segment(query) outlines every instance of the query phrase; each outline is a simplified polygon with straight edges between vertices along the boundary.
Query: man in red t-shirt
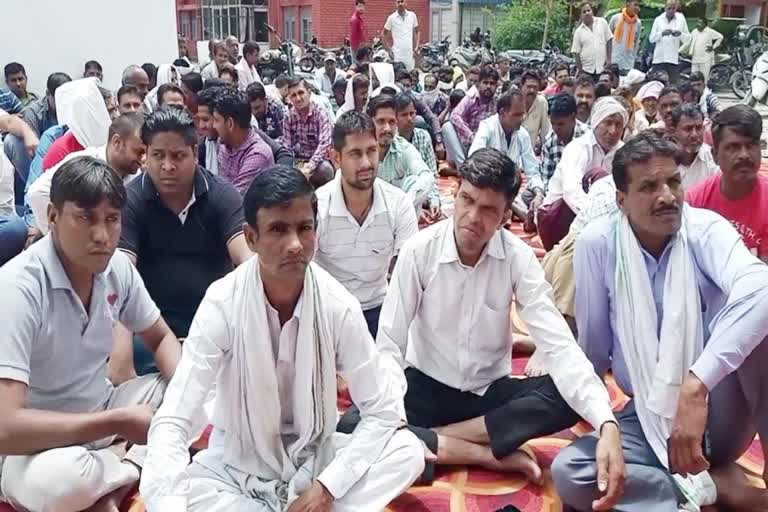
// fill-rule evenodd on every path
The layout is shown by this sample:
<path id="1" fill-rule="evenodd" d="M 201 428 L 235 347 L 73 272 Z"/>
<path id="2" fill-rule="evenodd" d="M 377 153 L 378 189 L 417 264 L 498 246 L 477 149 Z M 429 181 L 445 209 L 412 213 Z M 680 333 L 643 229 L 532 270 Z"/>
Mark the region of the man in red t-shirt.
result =
<path id="1" fill-rule="evenodd" d="M 365 8 L 365 0 L 355 0 L 355 11 L 352 15 L 349 22 L 350 28 L 350 45 L 353 56 L 358 49 L 358 48 L 367 41 L 366 29 L 363 15 Z"/>
<path id="2" fill-rule="evenodd" d="M 687 201 L 691 206 L 713 210 L 727 219 L 736 227 L 748 249 L 762 260 L 768 263 L 768 177 L 759 174 L 761 159 L 760 141 L 762 130 L 762 119 L 756 110 L 744 105 L 735 105 L 723 111 L 715 117 L 713 124 L 713 155 L 720 167 L 722 172 L 698 184 L 687 193 Z"/>

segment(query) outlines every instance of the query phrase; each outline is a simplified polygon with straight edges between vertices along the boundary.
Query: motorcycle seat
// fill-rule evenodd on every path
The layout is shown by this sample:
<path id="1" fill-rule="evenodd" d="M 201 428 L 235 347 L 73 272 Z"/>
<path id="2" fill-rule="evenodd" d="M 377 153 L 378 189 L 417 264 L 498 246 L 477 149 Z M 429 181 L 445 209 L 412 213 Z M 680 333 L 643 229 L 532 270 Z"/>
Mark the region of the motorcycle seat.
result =
<path id="1" fill-rule="evenodd" d="M 344 49 L 344 47 L 332 48 L 327 48 L 319 47 L 318 45 L 317 50 L 324 54 L 329 53 L 333 53 L 337 55 L 338 56 Z"/>

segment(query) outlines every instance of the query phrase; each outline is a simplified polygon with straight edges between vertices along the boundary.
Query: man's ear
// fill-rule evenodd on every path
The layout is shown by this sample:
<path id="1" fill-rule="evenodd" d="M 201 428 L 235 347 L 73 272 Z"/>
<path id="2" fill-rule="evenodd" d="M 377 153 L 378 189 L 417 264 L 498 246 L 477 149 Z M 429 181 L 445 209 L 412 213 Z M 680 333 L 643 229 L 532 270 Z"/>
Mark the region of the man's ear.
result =
<path id="1" fill-rule="evenodd" d="M 341 154 L 337 149 L 333 148 L 332 147 L 330 157 L 331 155 L 331 162 L 333 165 L 335 170 L 336 169 L 340 169 L 341 161 Z"/>
<path id="2" fill-rule="evenodd" d="M 59 215 L 59 213 L 53 203 L 49 203 L 47 209 L 47 218 L 49 226 L 49 231 L 53 227 L 57 220 Z"/>
<path id="3" fill-rule="evenodd" d="M 620 210 L 626 214 L 625 204 L 626 194 L 626 193 L 619 190 L 617 190 L 616 193 L 616 201 L 618 206 Z"/>
<path id="4" fill-rule="evenodd" d="M 249 248 L 252 252 L 257 253 L 256 247 L 258 240 L 258 231 L 247 222 L 243 222 L 243 231 L 245 236 L 246 242 Z"/>
<path id="5" fill-rule="evenodd" d="M 718 151 L 717 144 L 713 144 L 711 148 L 712 155 L 715 162 L 718 166 L 720 165 Z"/>
<path id="6" fill-rule="evenodd" d="M 512 217 L 513 212 L 510 205 L 505 209 L 499 229 L 503 229 L 510 221 Z"/>

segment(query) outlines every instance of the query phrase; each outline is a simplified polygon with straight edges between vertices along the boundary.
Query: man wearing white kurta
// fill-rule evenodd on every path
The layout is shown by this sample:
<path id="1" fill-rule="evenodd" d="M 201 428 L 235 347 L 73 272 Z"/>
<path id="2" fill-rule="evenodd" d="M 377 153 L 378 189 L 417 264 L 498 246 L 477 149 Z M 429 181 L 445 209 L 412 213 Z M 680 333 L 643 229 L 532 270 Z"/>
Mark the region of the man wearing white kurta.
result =
<path id="1" fill-rule="evenodd" d="M 412 484 L 424 469 L 425 450 L 417 438 L 406 429 L 403 403 L 404 377 L 390 357 L 379 355 L 368 332 L 358 300 L 312 260 L 315 249 L 316 196 L 301 171 L 278 165 L 257 175 L 244 198 L 245 232 L 249 246 L 257 255 L 209 288 L 185 341 L 182 358 L 149 434 L 149 453 L 140 487 L 150 512 L 252 512 L 323 510 L 345 511 L 380 510 Z M 187 448 L 191 423 L 215 382 L 218 396 L 210 445 L 189 464 Z M 350 393 L 363 418 L 352 437 L 336 433 L 336 373 L 348 383 Z"/>
<path id="2" fill-rule="evenodd" d="M 332 138 L 334 142 L 333 159 L 339 170 L 333 180 L 317 190 L 318 204 L 318 244 L 315 261 L 348 289 L 360 302 L 371 336 L 376 337 L 381 307 L 386 294 L 388 273 L 404 242 L 418 231 L 418 223 L 411 199 L 400 189 L 376 177 L 379 165 L 378 146 L 374 124 L 367 114 L 352 111 L 342 115 L 335 125 Z"/>
<path id="3" fill-rule="evenodd" d="M 612 509 L 619 512 L 678 512 L 716 503 L 727 509 L 758 511 L 768 510 L 768 492 L 751 485 L 734 461 L 746 451 L 759 431 L 765 456 L 768 431 L 765 403 L 768 386 L 764 371 L 768 357 L 768 268 L 748 251 L 739 234 L 727 220 L 712 212 L 691 208 L 684 204 L 684 192 L 676 162 L 679 148 L 652 132 L 645 132 L 630 140 L 617 154 L 612 168 L 620 211 L 590 223 L 576 243 L 574 264 L 576 276 L 576 316 L 580 344 L 601 377 L 611 368 L 618 385 L 632 399 L 618 415 L 627 470 L 624 496 Z M 565 504 L 579 510 L 589 510 L 598 493 L 595 468 L 595 438 L 587 435 L 560 452 L 551 467 L 555 484 Z"/>
<path id="4" fill-rule="evenodd" d="M 689 48 L 691 57 L 691 73 L 699 71 L 704 75 L 705 81 L 709 78 L 710 71 L 715 61 L 715 54 L 717 50 L 723 42 L 723 35 L 717 31 L 708 26 L 709 22 L 707 18 L 701 18 L 699 24 L 690 35 L 690 40 L 686 46 Z"/>
<path id="5" fill-rule="evenodd" d="M 394 61 L 403 63 L 409 71 L 415 68 L 415 53 L 418 49 L 419 45 L 419 35 L 420 31 L 417 17 L 415 13 L 406 9 L 405 4 L 405 0 L 396 0 L 397 10 L 388 17 L 384 27 L 384 36 L 383 41 L 385 45 L 389 43 L 388 39 L 390 36 L 392 40 L 390 48 Z"/>
<path id="6" fill-rule="evenodd" d="M 676 84 L 679 77 L 679 54 L 681 45 L 685 43 L 689 36 L 689 30 L 685 16 L 681 13 L 677 12 L 678 6 L 677 0 L 667 0 L 665 11 L 654 20 L 649 38 L 649 42 L 655 45 L 652 63 L 654 67 L 667 72 L 669 76 L 671 84 Z"/>
<path id="7" fill-rule="evenodd" d="M 488 148 L 471 155 L 459 169 L 462 179 L 456 197 L 454 217 L 419 232 L 405 244 L 398 259 L 382 311 L 377 345 L 383 354 L 392 355 L 405 369 L 408 386 L 405 402 L 409 423 L 436 455 L 438 464 L 474 464 L 500 471 L 519 471 L 536 483 L 543 477 L 537 462 L 518 448 L 530 439 L 570 427 L 580 415 L 602 433 L 601 449 L 604 454 L 605 503 L 607 507 L 621 494 L 619 478 L 623 470 L 623 459 L 614 457 L 620 449 L 608 393 L 575 342 L 562 316 L 554 307 L 542 268 L 531 248 L 502 227 L 511 216 L 511 204 L 520 187 L 521 177 L 513 162 L 497 150 Z M 513 303 L 550 365 L 551 376 L 519 380 L 510 377 L 512 341 L 510 331 L 510 311 Z"/>
<path id="8" fill-rule="evenodd" d="M 239 87 L 240 91 L 245 91 L 248 86 L 252 83 L 257 82 L 261 83 L 261 79 L 257 69 L 260 53 L 260 48 L 258 44 L 252 41 L 247 41 L 243 47 L 243 55 L 241 59 L 235 66 L 238 73 Z"/>

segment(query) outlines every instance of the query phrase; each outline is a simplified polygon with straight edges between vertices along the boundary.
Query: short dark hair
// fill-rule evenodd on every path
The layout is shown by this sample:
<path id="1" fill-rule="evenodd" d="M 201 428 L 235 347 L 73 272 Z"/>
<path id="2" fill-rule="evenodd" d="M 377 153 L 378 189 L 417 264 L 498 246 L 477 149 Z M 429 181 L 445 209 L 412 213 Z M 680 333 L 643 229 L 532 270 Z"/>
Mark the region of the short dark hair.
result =
<path id="1" fill-rule="evenodd" d="M 371 117 L 364 113 L 353 110 L 341 115 L 337 120 L 334 126 L 332 134 L 333 147 L 339 152 L 343 148 L 348 135 L 361 134 L 368 134 L 376 137 L 375 127 Z"/>
<path id="2" fill-rule="evenodd" d="M 395 96 L 395 108 L 396 114 L 404 110 L 410 106 L 415 106 L 415 100 L 412 94 L 406 93 L 400 93 Z"/>
<path id="3" fill-rule="evenodd" d="M 253 82 L 247 86 L 245 91 L 248 98 L 249 102 L 257 100 L 262 100 L 267 98 L 266 91 L 262 83 L 257 82 Z"/>
<path id="4" fill-rule="evenodd" d="M 180 58 L 178 58 L 174 60 L 172 64 L 177 67 L 189 68 L 190 66 L 189 62 L 187 60 Z"/>
<path id="5" fill-rule="evenodd" d="M 230 64 L 226 62 L 219 70 L 219 78 L 225 74 L 229 74 L 236 83 L 239 78 L 239 74 L 236 68 Z"/>
<path id="6" fill-rule="evenodd" d="M 305 82 L 303 78 L 299 77 L 290 77 L 288 81 L 285 85 L 290 89 L 300 86 L 305 86 Z"/>
<path id="7" fill-rule="evenodd" d="M 4 74 L 6 81 L 11 75 L 15 75 L 21 73 L 26 77 L 26 71 L 23 65 L 17 62 L 11 62 L 6 64 L 4 68 Z"/>
<path id="8" fill-rule="evenodd" d="M 333 91 L 340 90 L 345 90 L 347 86 L 347 79 L 343 77 L 338 77 L 340 78 L 336 79 L 332 85 L 332 89 Z"/>
<path id="9" fill-rule="evenodd" d="M 505 154 L 494 148 L 483 148 L 471 155 L 459 168 L 461 179 L 478 188 L 489 188 L 504 195 L 508 205 L 511 205 L 518 193 L 521 185 L 521 178 L 520 171 L 512 160 Z"/>
<path id="10" fill-rule="evenodd" d="M 397 82 L 401 82 L 403 80 L 413 81 L 411 74 L 406 70 L 401 70 L 397 73 L 396 80 Z"/>
<path id="11" fill-rule="evenodd" d="M 150 145 L 153 139 L 157 134 L 170 132 L 175 133 L 182 137 L 186 144 L 193 147 L 197 145 L 197 137 L 195 125 L 191 116 L 185 111 L 181 109 L 158 109 L 147 116 L 141 130 L 141 136 L 142 142 L 146 145 Z"/>
<path id="12" fill-rule="evenodd" d="M 517 87 L 512 87 L 502 94 L 497 101 L 497 112 L 500 113 L 509 110 L 511 106 L 514 99 L 517 98 L 524 102 L 523 94 Z"/>
<path id="13" fill-rule="evenodd" d="M 550 118 L 561 118 L 577 114 L 577 107 L 575 99 L 572 95 L 565 93 L 561 93 L 556 95 L 549 100 L 549 112 Z"/>
<path id="14" fill-rule="evenodd" d="M 603 75 L 608 75 L 609 79 L 612 80 L 613 80 L 614 76 L 614 74 L 611 69 L 607 68 L 604 68 L 603 70 L 599 72 L 598 77 L 602 76 Z"/>
<path id="15" fill-rule="evenodd" d="M 533 70 L 529 69 L 524 71 L 520 77 L 520 83 L 523 84 L 529 80 L 534 80 L 540 84 L 540 78 L 537 72 Z"/>
<path id="16" fill-rule="evenodd" d="M 578 76 L 575 82 L 575 87 L 586 87 L 594 89 L 595 83 L 591 76 L 584 74 L 580 74 L 582 75 Z"/>
<path id="17" fill-rule="evenodd" d="M 93 68 L 97 69 L 100 73 L 103 72 L 103 68 L 101 64 L 98 61 L 94 60 L 90 60 L 84 63 L 84 71 L 86 71 L 89 69 Z"/>
<path id="18" fill-rule="evenodd" d="M 108 138 L 111 140 L 115 135 L 119 135 L 122 137 L 127 137 L 136 134 L 140 136 L 141 129 L 144 123 L 144 115 L 138 112 L 132 112 L 128 113 L 122 114 L 111 123 L 108 134 Z"/>
<path id="19" fill-rule="evenodd" d="M 355 59 L 359 62 L 368 59 L 372 54 L 372 47 L 365 45 L 361 45 L 355 53 Z"/>
<path id="20" fill-rule="evenodd" d="M 243 198 L 243 211 L 246 222 L 254 229 L 258 230 L 257 217 L 258 211 L 263 208 L 269 208 L 286 204 L 295 199 L 310 196 L 315 219 L 317 212 L 317 199 L 313 187 L 302 172 L 297 169 L 283 165 L 274 165 L 258 173 L 249 186 Z"/>
<path id="21" fill-rule="evenodd" d="M 207 87 L 200 91 L 197 96 L 197 101 L 198 107 L 203 106 L 207 108 L 211 113 L 213 112 L 217 96 L 226 88 L 220 87 Z"/>
<path id="22" fill-rule="evenodd" d="M 728 128 L 739 135 L 750 138 L 754 142 L 759 142 L 762 135 L 762 120 L 760 115 L 755 109 L 748 106 L 739 104 L 726 108 L 714 117 L 712 128 L 713 143 L 716 149 L 724 136 L 724 129 Z"/>
<path id="23" fill-rule="evenodd" d="M 562 87 L 575 87 L 575 82 L 572 77 L 569 76 L 563 80 Z"/>
<path id="24" fill-rule="evenodd" d="M 139 91 L 135 86 L 129 85 L 123 85 L 118 89 L 116 98 L 119 104 L 121 97 L 128 95 L 132 95 L 139 98 L 141 97 Z"/>
<path id="25" fill-rule="evenodd" d="M 243 55 L 251 54 L 251 53 L 260 51 L 260 46 L 254 41 L 247 41 L 243 46 Z"/>
<path id="26" fill-rule="evenodd" d="M 233 84 L 231 84 L 219 78 L 212 77 L 205 80 L 203 89 L 214 88 L 219 87 L 234 88 Z"/>
<path id="27" fill-rule="evenodd" d="M 398 90 L 395 87 L 391 86 L 384 86 L 380 88 L 379 93 L 384 95 L 395 96 L 398 94 Z"/>
<path id="28" fill-rule="evenodd" d="M 123 208 L 126 202 L 126 191 L 122 181 L 114 170 L 105 161 L 87 156 L 75 158 L 64 163 L 53 176 L 50 191 L 50 201 L 57 209 L 61 209 L 66 202 L 74 202 L 78 207 L 88 209 L 93 208 L 106 199 L 115 208 Z"/>
<path id="29" fill-rule="evenodd" d="M 352 76 L 353 91 L 370 87 L 370 81 L 368 77 L 363 74 L 359 73 Z"/>
<path id="30" fill-rule="evenodd" d="M 481 66 L 472 66 L 468 69 L 467 74 L 467 75 L 472 74 L 480 75 L 482 70 Z"/>
<path id="31" fill-rule="evenodd" d="M 201 74 L 197 72 L 189 72 L 181 77 L 181 82 L 185 87 L 191 91 L 196 94 L 200 92 L 204 87 L 204 82 Z"/>
<path id="32" fill-rule="evenodd" d="M 701 118 L 703 122 L 704 115 L 699 105 L 691 103 L 686 103 L 679 106 L 672 110 L 670 115 L 672 127 L 677 127 L 682 118 L 682 117 L 695 118 Z"/>
<path id="33" fill-rule="evenodd" d="M 374 118 L 379 110 L 386 109 L 391 109 L 395 112 L 395 100 L 393 96 L 385 94 L 380 94 L 369 101 L 367 106 L 366 113 L 372 118 Z"/>
<path id="34" fill-rule="evenodd" d="M 288 85 L 289 85 L 293 78 L 285 74 L 281 74 L 274 80 L 274 84 L 276 88 L 280 89 Z"/>
<path id="35" fill-rule="evenodd" d="M 141 67 L 146 73 L 150 80 L 157 75 L 157 68 L 154 64 L 150 63 L 145 63 L 141 65 Z"/>
<path id="36" fill-rule="evenodd" d="M 681 95 L 681 93 L 678 87 L 673 85 L 668 85 L 663 88 L 659 94 L 659 99 L 660 101 L 662 97 L 672 94 L 677 94 Z"/>
<path id="37" fill-rule="evenodd" d="M 485 66 L 480 69 L 479 81 L 490 80 L 497 82 L 501 79 L 500 78 L 498 71 L 495 67 L 488 65 Z"/>
<path id="38" fill-rule="evenodd" d="M 57 88 L 64 84 L 72 81 L 71 77 L 65 73 L 61 72 L 57 72 L 50 75 L 47 80 L 46 87 L 47 94 L 50 96 L 54 96 Z"/>
<path id="39" fill-rule="evenodd" d="M 641 164 L 647 164 L 654 157 L 668 157 L 674 159 L 676 164 L 680 164 L 680 149 L 675 143 L 665 138 L 652 130 L 646 130 L 636 135 L 627 141 L 625 145 L 616 152 L 612 166 L 612 174 L 617 189 L 623 192 L 627 192 L 629 182 L 628 169 L 630 165 Z"/>
<path id="40" fill-rule="evenodd" d="M 170 92 L 179 93 L 183 98 L 185 97 L 182 89 L 179 87 L 171 83 L 167 83 L 162 85 L 158 87 L 157 96 L 157 102 L 159 107 L 162 107 L 164 104 L 164 96 Z"/>
<path id="41" fill-rule="evenodd" d="M 449 96 L 449 103 L 452 108 L 456 108 L 460 102 L 464 99 L 466 95 L 466 91 L 460 89 L 456 89 L 451 92 Z"/>
<path id="42" fill-rule="evenodd" d="M 690 82 L 704 82 L 706 81 L 704 76 L 702 72 L 700 71 L 695 71 L 690 74 L 689 79 Z"/>
<path id="43" fill-rule="evenodd" d="M 365 0 L 355 0 L 355 5 L 365 5 Z"/>
<path id="44" fill-rule="evenodd" d="M 223 89 L 216 97 L 214 105 L 214 111 L 225 118 L 232 118 L 240 128 L 246 130 L 250 128 L 251 116 L 250 104 L 245 93 L 229 89 Z"/>
<path id="45" fill-rule="evenodd" d="M 558 72 L 563 71 L 570 72 L 569 66 L 566 64 L 561 62 L 561 63 L 556 64 L 555 68 L 554 70 L 556 76 Z"/>
<path id="46" fill-rule="evenodd" d="M 595 99 L 600 99 L 598 98 L 606 97 L 611 95 L 611 88 L 610 84 L 608 84 L 604 83 L 598 83 L 595 87 Z"/>

